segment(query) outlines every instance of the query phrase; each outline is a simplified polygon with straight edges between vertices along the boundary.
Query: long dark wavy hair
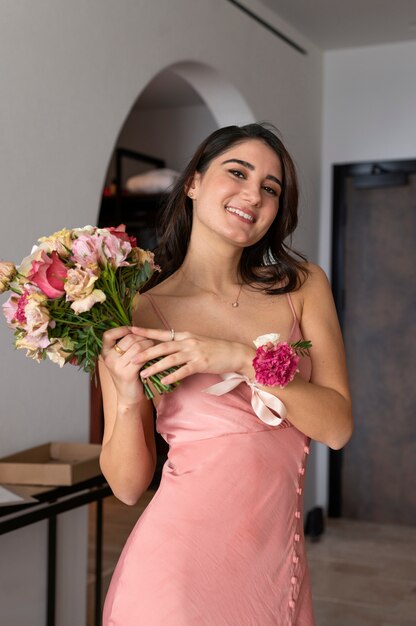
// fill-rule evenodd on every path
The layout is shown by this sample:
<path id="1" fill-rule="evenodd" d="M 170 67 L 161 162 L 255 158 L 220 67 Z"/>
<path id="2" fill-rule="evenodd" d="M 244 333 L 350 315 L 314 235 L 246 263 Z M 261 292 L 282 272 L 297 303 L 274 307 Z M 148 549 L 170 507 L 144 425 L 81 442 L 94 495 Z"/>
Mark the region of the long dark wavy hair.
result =
<path id="1" fill-rule="evenodd" d="M 276 128 L 269 124 L 261 123 L 253 123 L 242 126 L 229 126 L 216 130 L 201 143 L 191 160 L 176 182 L 159 217 L 159 242 L 155 250 L 155 259 L 162 269 L 146 287 L 149 288 L 169 277 L 182 265 L 187 252 L 191 234 L 193 215 L 193 204 L 187 193 L 196 172 L 203 174 L 208 168 L 212 160 L 236 144 L 252 139 L 261 140 L 275 152 L 282 164 L 283 188 L 280 197 L 277 215 L 266 234 L 257 243 L 243 249 L 239 266 L 239 275 L 243 283 L 248 284 L 268 294 L 280 294 L 297 290 L 309 273 L 302 262 L 306 261 L 306 257 L 295 251 L 284 241 L 291 236 L 297 225 L 298 187 L 296 171 L 293 161 L 278 135 Z"/>

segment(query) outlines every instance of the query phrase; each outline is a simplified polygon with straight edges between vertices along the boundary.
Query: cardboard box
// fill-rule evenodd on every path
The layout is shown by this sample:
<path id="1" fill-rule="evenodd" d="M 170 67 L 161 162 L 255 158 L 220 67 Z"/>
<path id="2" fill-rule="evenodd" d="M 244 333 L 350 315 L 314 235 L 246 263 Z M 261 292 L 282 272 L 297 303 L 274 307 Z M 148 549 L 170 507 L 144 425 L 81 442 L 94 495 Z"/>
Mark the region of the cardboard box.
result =
<path id="1" fill-rule="evenodd" d="M 77 483 L 100 474 L 99 457 L 101 446 L 96 444 L 90 444 L 59 442 L 50 442 L 0 459 L 0 483 L 10 484 L 33 485 L 65 486 Z"/>

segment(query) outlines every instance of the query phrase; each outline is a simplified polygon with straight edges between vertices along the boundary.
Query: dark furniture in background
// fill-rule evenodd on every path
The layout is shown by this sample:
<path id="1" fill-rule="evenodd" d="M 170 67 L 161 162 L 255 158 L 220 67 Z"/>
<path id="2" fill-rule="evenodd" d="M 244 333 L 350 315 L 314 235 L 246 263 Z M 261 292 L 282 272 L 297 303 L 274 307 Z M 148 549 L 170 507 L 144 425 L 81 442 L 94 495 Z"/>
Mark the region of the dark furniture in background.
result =
<path id="1" fill-rule="evenodd" d="M 95 589 L 94 612 L 94 625 L 99 626 L 101 622 L 101 589 L 102 567 L 102 511 L 103 499 L 112 493 L 103 476 L 99 475 L 85 481 L 66 487 L 39 488 L 40 493 L 32 495 L 36 502 L 10 506 L 4 506 L 0 508 L 0 535 L 8 533 L 43 520 L 48 520 L 48 548 L 47 571 L 47 605 L 46 626 L 55 626 L 56 591 L 57 516 L 62 513 L 95 502 L 97 507 L 96 518 L 95 551 Z"/>

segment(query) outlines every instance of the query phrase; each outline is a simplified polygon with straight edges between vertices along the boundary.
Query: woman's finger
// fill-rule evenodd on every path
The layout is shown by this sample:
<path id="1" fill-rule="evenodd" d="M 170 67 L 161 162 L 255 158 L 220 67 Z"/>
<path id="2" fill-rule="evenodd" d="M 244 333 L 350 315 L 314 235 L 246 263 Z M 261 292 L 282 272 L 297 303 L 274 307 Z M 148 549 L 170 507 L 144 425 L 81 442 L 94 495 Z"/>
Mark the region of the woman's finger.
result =
<path id="1" fill-rule="evenodd" d="M 142 351 L 151 347 L 154 343 L 152 340 L 145 338 L 138 337 L 137 335 L 133 335 L 127 327 L 121 327 L 107 332 L 107 336 L 103 338 L 103 344 L 101 354 L 107 360 L 110 356 L 117 356 L 114 354 L 116 351 L 118 357 L 123 356 L 128 351 L 131 357 L 136 355 L 138 351 Z M 131 346 L 136 346 L 135 351 L 130 353 Z"/>
<path id="2" fill-rule="evenodd" d="M 179 345 L 172 342 L 165 342 L 154 344 L 152 340 L 152 343 L 145 351 L 140 354 L 140 360 L 144 359 L 148 361 L 159 358 L 168 356 L 176 353 L 179 354 Z M 134 357 L 131 362 L 135 362 Z"/>
<path id="3" fill-rule="evenodd" d="M 191 365 L 188 363 L 177 369 L 173 372 L 168 374 L 161 379 L 162 384 L 173 384 L 180 381 L 185 378 L 195 373 Z"/>
<path id="4" fill-rule="evenodd" d="M 172 341 L 179 341 L 188 338 L 190 335 L 186 332 L 176 332 L 172 329 L 153 329 L 137 327 L 132 327 L 131 330 L 132 333 L 152 339 L 159 341 L 165 342 Z"/>
<path id="5" fill-rule="evenodd" d="M 127 326 L 122 326 L 108 330 L 103 333 L 103 347 L 107 348 L 111 348 L 114 344 L 116 342 L 125 336 L 131 333 L 131 328 Z"/>
<path id="6" fill-rule="evenodd" d="M 183 365 L 188 362 L 189 362 L 187 357 L 184 353 L 180 352 L 175 353 L 161 358 L 155 363 L 146 367 L 141 374 L 144 379 L 152 375 L 160 373 L 171 368 L 176 368 Z M 143 359 L 143 363 L 149 362 L 149 359 Z M 132 362 L 135 363 L 134 359 Z"/>
<path id="7" fill-rule="evenodd" d="M 154 345 L 154 341 L 146 338 L 139 337 L 130 333 L 123 337 L 115 343 L 125 352 L 129 350 L 133 346 L 139 347 L 142 351 L 143 350 L 150 347 Z"/>

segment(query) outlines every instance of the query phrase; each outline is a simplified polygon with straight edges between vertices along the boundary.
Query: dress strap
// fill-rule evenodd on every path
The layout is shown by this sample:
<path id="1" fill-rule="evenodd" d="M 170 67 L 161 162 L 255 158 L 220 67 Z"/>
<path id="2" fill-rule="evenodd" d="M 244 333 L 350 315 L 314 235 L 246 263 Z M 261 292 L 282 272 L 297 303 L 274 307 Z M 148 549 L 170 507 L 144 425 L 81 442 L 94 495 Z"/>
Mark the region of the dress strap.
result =
<path id="1" fill-rule="evenodd" d="M 142 296 L 147 298 L 154 310 L 157 315 L 162 322 L 166 329 L 170 330 L 172 328 L 171 327 L 167 321 L 163 314 L 159 308 L 156 304 L 153 297 L 148 293 L 143 293 Z"/>
<path id="2" fill-rule="evenodd" d="M 296 314 L 293 303 L 291 298 L 290 293 L 287 292 L 286 294 L 289 305 L 292 312 L 293 320 L 291 335 L 291 337 L 293 333 L 296 325 L 299 325 L 299 321 Z"/>

